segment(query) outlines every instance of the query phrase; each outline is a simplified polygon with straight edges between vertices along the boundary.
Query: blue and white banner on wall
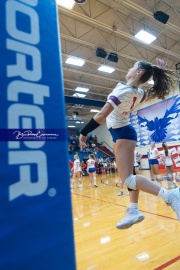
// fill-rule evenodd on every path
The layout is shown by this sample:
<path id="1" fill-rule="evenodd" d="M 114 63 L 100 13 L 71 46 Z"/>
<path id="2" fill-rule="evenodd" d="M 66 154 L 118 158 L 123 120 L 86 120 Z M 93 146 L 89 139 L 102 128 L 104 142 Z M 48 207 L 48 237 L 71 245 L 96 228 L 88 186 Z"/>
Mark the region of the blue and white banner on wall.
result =
<path id="1" fill-rule="evenodd" d="M 44 270 L 75 269 L 75 258 L 73 232 L 68 160 L 67 148 L 64 97 L 63 87 L 58 25 L 59 23 L 56 4 L 55 0 L 44 1 L 40 0 L 0 0 L 0 7 L 0 106 L 1 110 L 0 119 L 0 132 L 3 138 L 0 142 L 0 239 L 1 246 L 0 270 Z M 8 130 L 32 130 L 43 131 L 44 140 L 18 140 L 6 140 L 5 135 Z M 53 136 L 59 139 L 54 141 Z"/>
<path id="2" fill-rule="evenodd" d="M 180 140 L 180 122 L 179 118 L 180 108 L 180 95 L 174 96 L 165 100 L 149 106 L 145 108 L 132 113 L 130 116 L 130 120 L 137 132 L 138 137 L 137 146 L 144 146 L 150 144 L 152 141 L 158 143 L 163 142 L 169 142 L 176 141 Z"/>

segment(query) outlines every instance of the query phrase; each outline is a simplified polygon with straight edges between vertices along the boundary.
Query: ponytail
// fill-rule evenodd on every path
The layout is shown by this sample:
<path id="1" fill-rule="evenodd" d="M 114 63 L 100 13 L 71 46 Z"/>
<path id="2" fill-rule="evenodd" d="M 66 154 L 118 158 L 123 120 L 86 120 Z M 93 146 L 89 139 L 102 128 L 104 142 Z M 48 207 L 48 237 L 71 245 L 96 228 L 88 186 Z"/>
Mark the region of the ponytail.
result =
<path id="1" fill-rule="evenodd" d="M 174 74 L 170 70 L 166 70 L 158 68 L 157 66 L 153 66 L 153 77 L 154 85 L 149 89 L 148 94 L 151 99 L 151 97 L 153 98 L 158 97 L 156 98 L 164 100 L 166 96 L 170 94 L 171 90 L 175 89 L 174 88 L 173 83 L 174 85 L 174 80 L 169 76 Z"/>
<path id="2" fill-rule="evenodd" d="M 168 156 L 168 148 L 166 144 L 167 143 L 162 143 L 162 146 L 165 152 L 165 155 Z"/>
<path id="3" fill-rule="evenodd" d="M 153 66 L 149 63 L 145 61 L 142 61 L 138 62 L 138 68 L 140 69 L 144 69 L 145 71 L 143 74 L 140 79 L 141 83 L 145 83 L 146 82 L 152 77 L 154 82 L 154 84 L 148 91 L 148 95 L 150 99 L 153 98 L 151 99 L 158 97 L 156 98 L 164 100 L 166 96 L 170 94 L 171 90 L 175 89 L 174 88 L 174 80 L 169 76 L 175 74 L 172 71 L 159 68 L 157 66 Z"/>

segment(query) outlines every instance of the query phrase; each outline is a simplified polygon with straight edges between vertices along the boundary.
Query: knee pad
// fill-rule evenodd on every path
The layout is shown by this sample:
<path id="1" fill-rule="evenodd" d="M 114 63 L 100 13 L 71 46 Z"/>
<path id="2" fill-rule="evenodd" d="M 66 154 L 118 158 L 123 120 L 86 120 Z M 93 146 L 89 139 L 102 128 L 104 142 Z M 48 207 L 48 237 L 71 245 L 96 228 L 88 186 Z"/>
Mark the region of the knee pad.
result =
<path id="1" fill-rule="evenodd" d="M 137 190 L 136 187 L 136 176 L 132 174 L 130 175 L 129 176 L 124 182 L 124 183 L 128 188 L 133 190 Z"/>
<path id="2" fill-rule="evenodd" d="M 157 179 L 161 180 L 162 179 L 161 175 L 156 175 Z"/>
<path id="3" fill-rule="evenodd" d="M 176 173 L 172 173 L 173 176 L 176 176 Z"/>
<path id="4" fill-rule="evenodd" d="M 128 188 L 127 187 L 128 191 L 138 191 L 138 189 L 135 190 Z"/>

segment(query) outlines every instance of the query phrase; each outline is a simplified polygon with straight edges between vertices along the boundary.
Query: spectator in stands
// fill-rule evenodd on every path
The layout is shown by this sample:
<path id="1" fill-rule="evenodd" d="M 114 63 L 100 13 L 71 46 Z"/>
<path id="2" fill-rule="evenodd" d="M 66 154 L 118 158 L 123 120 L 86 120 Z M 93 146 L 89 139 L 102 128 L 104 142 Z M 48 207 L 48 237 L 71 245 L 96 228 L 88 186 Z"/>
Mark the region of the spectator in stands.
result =
<path id="1" fill-rule="evenodd" d="M 95 134 L 93 141 L 97 146 L 98 141 L 97 140 L 97 136 Z"/>
<path id="2" fill-rule="evenodd" d="M 92 134 L 91 133 L 88 140 L 91 146 L 91 143 L 92 145 L 93 139 Z"/>
<path id="3" fill-rule="evenodd" d="M 73 161 L 69 160 L 70 171 L 71 170 L 73 170 L 71 169 L 75 166 L 74 165 Z"/>
<path id="4" fill-rule="evenodd" d="M 73 174 L 73 169 L 74 165 L 73 161 L 69 160 L 69 164 L 70 172 L 70 178 Z"/>
<path id="5" fill-rule="evenodd" d="M 96 146 L 97 145 L 93 142 L 91 145 L 92 152 L 93 151 L 94 151 Z"/>
<path id="6" fill-rule="evenodd" d="M 87 170 L 87 165 L 84 161 L 84 159 L 81 163 L 82 173 L 82 175 L 88 175 Z"/>

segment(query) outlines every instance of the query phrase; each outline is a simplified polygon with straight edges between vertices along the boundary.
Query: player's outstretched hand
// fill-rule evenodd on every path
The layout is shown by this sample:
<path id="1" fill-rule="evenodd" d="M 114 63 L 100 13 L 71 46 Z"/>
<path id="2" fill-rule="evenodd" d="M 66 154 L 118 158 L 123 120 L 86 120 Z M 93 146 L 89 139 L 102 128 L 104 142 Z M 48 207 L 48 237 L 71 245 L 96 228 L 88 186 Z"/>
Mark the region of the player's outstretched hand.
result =
<path id="1" fill-rule="evenodd" d="M 164 69 L 162 68 L 166 68 L 167 64 L 167 62 L 166 62 L 162 59 L 156 58 L 156 63 L 158 67 Z"/>

